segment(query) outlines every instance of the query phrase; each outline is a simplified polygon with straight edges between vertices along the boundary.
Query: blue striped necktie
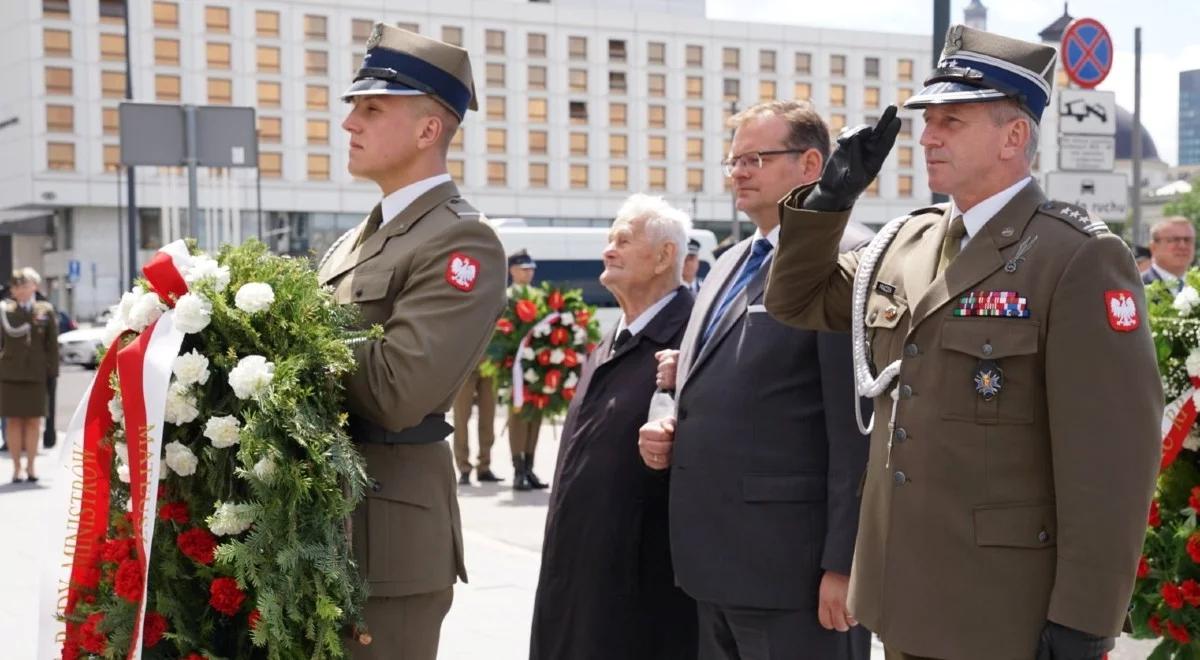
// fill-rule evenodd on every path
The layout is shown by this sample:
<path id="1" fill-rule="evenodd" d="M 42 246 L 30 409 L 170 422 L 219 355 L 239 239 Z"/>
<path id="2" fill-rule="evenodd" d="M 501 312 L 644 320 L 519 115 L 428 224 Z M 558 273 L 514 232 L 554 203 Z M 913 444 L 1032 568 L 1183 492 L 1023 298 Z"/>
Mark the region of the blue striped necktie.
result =
<path id="1" fill-rule="evenodd" d="M 724 315 L 735 299 L 746 287 L 752 278 L 758 273 L 772 249 L 771 243 L 766 239 L 756 239 L 752 245 L 751 253 L 738 277 L 727 290 L 720 304 L 711 315 L 709 322 L 702 336 L 701 347 L 706 343 Z"/>

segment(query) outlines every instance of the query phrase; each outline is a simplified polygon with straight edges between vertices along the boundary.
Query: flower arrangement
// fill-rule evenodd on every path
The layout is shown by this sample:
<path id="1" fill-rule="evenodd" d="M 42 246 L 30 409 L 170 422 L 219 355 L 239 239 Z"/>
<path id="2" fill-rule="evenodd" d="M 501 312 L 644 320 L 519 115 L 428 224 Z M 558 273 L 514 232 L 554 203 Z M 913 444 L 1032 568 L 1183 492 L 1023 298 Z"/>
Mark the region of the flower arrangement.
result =
<path id="1" fill-rule="evenodd" d="M 550 283 L 543 283 L 540 287 L 518 286 L 511 287 L 508 304 L 499 319 L 480 372 L 495 379 L 502 401 L 523 417 L 554 416 L 564 412 L 575 392 L 586 356 L 600 339 L 599 325 L 594 316 L 594 308 L 584 304 L 581 290 L 564 291 Z"/>
<path id="2" fill-rule="evenodd" d="M 93 539 L 99 548 L 91 565 L 77 565 L 71 580 L 72 597 L 62 613 L 67 632 L 63 658 L 123 658 L 140 643 L 144 658 L 344 658 L 346 630 L 362 626 L 360 611 L 366 595 L 351 554 L 344 522 L 362 497 L 366 476 L 363 462 L 344 430 L 341 378 L 355 366 L 344 329 L 353 326 L 355 310 L 335 304 L 306 261 L 270 255 L 261 243 L 253 242 L 223 249 L 216 259 L 197 253 L 174 258 L 182 283 L 172 294 L 146 280 L 124 295 L 108 327 L 111 347 L 103 362 L 119 365 L 91 389 L 112 398 L 91 421 L 111 422 L 87 462 L 112 474 L 98 508 L 109 515 Z M 173 326 L 183 334 L 179 354 L 169 362 L 170 382 L 163 405 L 162 454 L 141 455 L 152 444 L 135 438 L 129 411 L 152 406 L 126 401 L 130 386 L 120 368 L 127 347 L 144 340 L 167 310 L 173 308 Z M 153 529 L 147 550 L 138 530 Z M 143 517 L 137 502 L 154 502 Z M 139 518 L 153 519 L 140 528 Z"/>

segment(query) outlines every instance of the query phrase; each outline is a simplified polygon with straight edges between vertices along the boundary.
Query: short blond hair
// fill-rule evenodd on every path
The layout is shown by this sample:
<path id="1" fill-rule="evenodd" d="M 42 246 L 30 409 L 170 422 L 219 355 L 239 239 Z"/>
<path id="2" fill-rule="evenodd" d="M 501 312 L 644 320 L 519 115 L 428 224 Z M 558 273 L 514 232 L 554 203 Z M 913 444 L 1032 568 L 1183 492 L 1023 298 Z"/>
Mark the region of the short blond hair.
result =
<path id="1" fill-rule="evenodd" d="M 1191 220 L 1183 216 L 1168 216 L 1154 223 L 1150 229 L 1150 234 L 1151 240 L 1157 240 L 1158 236 L 1162 229 L 1172 225 L 1181 224 L 1191 226 L 1192 224 Z"/>
<path id="2" fill-rule="evenodd" d="M 35 286 L 40 285 L 42 278 L 32 267 L 24 267 L 13 271 L 10 280 L 10 286 L 19 286 L 28 283 L 33 283 Z"/>

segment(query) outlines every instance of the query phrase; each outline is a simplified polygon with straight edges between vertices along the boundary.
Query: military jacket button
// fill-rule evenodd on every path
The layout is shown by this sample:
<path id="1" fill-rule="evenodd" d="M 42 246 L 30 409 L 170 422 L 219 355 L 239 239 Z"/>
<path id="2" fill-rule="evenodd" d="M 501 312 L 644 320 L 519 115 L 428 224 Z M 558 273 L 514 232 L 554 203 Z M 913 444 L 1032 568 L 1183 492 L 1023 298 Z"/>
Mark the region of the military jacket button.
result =
<path id="1" fill-rule="evenodd" d="M 910 357 L 914 357 L 918 355 L 919 349 L 916 344 L 911 343 L 905 346 L 905 352 L 906 356 Z"/>
<path id="2" fill-rule="evenodd" d="M 899 394 L 900 398 L 904 399 L 908 399 L 912 397 L 913 392 L 911 386 L 907 385 L 902 385 L 899 390 Z"/>
<path id="3" fill-rule="evenodd" d="M 890 306 L 885 309 L 883 313 L 885 320 L 889 321 L 893 320 L 897 317 L 898 311 L 895 306 Z"/>
<path id="4" fill-rule="evenodd" d="M 380 492 L 382 489 L 382 483 L 376 480 L 372 480 L 371 485 L 371 490 L 376 493 Z"/>
<path id="5" fill-rule="evenodd" d="M 982 351 L 985 356 L 990 356 L 993 352 L 993 346 L 989 343 L 984 343 L 981 348 Z"/>
<path id="6" fill-rule="evenodd" d="M 1050 538 L 1049 533 L 1044 529 L 1039 532 L 1039 533 L 1037 538 L 1039 542 L 1044 543 L 1048 542 Z"/>
<path id="7" fill-rule="evenodd" d="M 896 442 L 904 442 L 907 438 L 907 431 L 903 428 L 897 428 L 893 433 L 893 437 Z M 896 474 L 902 474 L 901 472 Z"/>
<path id="8" fill-rule="evenodd" d="M 898 486 L 903 485 L 909 480 L 903 471 L 895 471 L 893 477 L 894 484 Z"/>
<path id="9" fill-rule="evenodd" d="M 877 312 L 872 311 L 869 317 L 869 321 L 873 323 L 874 322 L 876 321 L 878 315 Z"/>

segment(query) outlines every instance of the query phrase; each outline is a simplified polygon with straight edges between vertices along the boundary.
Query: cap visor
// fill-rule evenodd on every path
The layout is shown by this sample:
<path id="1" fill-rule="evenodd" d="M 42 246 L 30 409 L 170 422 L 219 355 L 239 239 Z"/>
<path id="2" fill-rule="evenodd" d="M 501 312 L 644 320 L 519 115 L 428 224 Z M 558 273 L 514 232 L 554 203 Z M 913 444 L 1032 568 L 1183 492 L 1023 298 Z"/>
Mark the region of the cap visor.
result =
<path id="1" fill-rule="evenodd" d="M 902 105 L 906 108 L 921 108 L 931 105 L 979 102 L 1008 98 L 1006 94 L 997 90 L 979 87 L 957 82 L 946 81 L 935 83 L 924 88 L 917 94 L 906 100 Z"/>
<path id="2" fill-rule="evenodd" d="M 400 83 L 372 78 L 363 78 L 353 83 L 342 95 L 343 101 L 353 96 L 374 95 L 394 95 L 399 96 L 424 95 L 424 93 Z"/>

